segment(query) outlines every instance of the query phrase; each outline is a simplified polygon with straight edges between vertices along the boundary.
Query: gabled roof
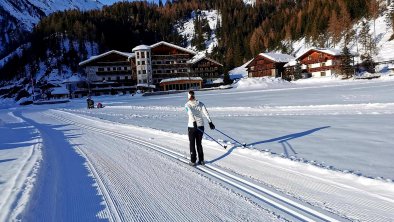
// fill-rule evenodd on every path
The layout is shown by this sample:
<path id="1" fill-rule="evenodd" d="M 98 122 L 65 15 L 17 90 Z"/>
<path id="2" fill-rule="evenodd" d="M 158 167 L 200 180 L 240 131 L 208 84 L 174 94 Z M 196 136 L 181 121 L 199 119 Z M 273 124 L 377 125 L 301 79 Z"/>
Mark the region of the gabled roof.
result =
<path id="1" fill-rule="evenodd" d="M 79 66 L 82 66 L 95 60 L 101 58 L 110 54 L 115 53 L 125 57 L 127 57 L 128 61 L 131 57 L 132 58 L 136 55 L 133 53 L 121 52 L 116 50 L 113 50 L 106 52 L 102 54 L 95 56 L 93 56 L 86 60 L 79 63 Z"/>
<path id="2" fill-rule="evenodd" d="M 287 54 L 275 53 L 260 53 L 259 56 L 263 57 L 275 63 L 287 63 L 295 59 L 296 58 L 292 56 Z M 254 58 L 246 63 L 247 64 L 244 64 L 245 67 L 249 67 L 249 65 L 258 57 L 256 57 Z"/>
<path id="3" fill-rule="evenodd" d="M 188 61 L 188 63 L 193 64 L 194 64 L 204 59 L 208 60 L 209 61 L 218 65 L 223 66 L 222 64 L 214 60 L 209 58 L 204 55 L 199 54 L 197 55 L 196 55 L 191 59 Z"/>
<path id="4" fill-rule="evenodd" d="M 259 55 L 269 59 L 275 62 L 282 63 L 286 62 L 286 63 L 291 61 L 295 59 L 296 58 L 292 56 L 287 54 L 275 53 L 260 53 Z"/>
<path id="5" fill-rule="evenodd" d="M 333 56 L 340 56 L 342 54 L 342 50 L 331 48 L 310 48 L 299 56 L 298 55 L 297 60 L 304 57 L 308 54 L 313 51 L 319 52 Z M 353 56 L 357 56 L 357 53 L 352 51 L 350 52 Z"/>
<path id="6" fill-rule="evenodd" d="M 131 50 L 134 52 L 134 51 L 145 50 L 150 50 L 151 47 L 146 45 L 140 45 L 138 46 L 137 46 Z"/>
<path id="7" fill-rule="evenodd" d="M 175 48 L 179 50 L 184 51 L 191 54 L 195 55 L 198 54 L 194 51 L 178 46 L 174 44 L 163 41 L 156 43 L 150 46 L 152 48 L 154 48 L 161 45 L 165 45 L 170 47 Z"/>

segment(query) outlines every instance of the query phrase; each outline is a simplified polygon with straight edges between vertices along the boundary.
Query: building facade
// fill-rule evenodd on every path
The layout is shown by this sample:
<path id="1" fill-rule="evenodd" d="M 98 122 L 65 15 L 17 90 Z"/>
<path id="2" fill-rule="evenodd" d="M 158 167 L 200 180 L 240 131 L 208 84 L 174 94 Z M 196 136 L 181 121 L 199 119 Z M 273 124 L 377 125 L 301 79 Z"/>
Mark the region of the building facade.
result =
<path id="1" fill-rule="evenodd" d="M 314 77 L 334 76 L 338 74 L 338 71 L 341 64 L 341 51 L 334 49 L 311 49 L 306 52 L 296 59 L 302 64 L 302 69 L 309 73 Z"/>
<path id="2" fill-rule="evenodd" d="M 308 50 L 295 59 L 296 60 L 291 61 L 285 65 L 285 76 L 294 79 L 295 65 L 299 64 L 303 78 L 312 77 L 318 78 L 319 77 L 335 77 L 340 75 L 340 69 L 342 62 L 342 51 L 337 49 L 331 49 L 323 48 L 325 49 L 317 48 L 313 48 Z M 351 52 L 353 57 L 357 55 L 357 53 Z"/>
<path id="3" fill-rule="evenodd" d="M 246 65 L 246 66 L 248 73 L 248 77 L 282 77 L 284 70 L 284 65 L 290 61 L 295 59 L 293 56 L 285 54 L 273 53 L 261 53 L 258 55 Z"/>
<path id="4" fill-rule="evenodd" d="M 97 56 L 92 57 L 89 59 L 80 63 L 85 70 L 88 79 L 95 81 L 114 81 L 118 82 L 122 81 L 134 84 L 137 88 L 153 88 L 160 89 L 160 82 L 166 79 L 177 78 L 185 78 L 200 77 L 203 79 L 203 83 L 207 82 L 211 82 L 221 77 L 223 65 L 216 61 L 193 51 L 167 42 L 162 41 L 149 46 L 145 45 L 140 45 L 134 48 L 131 53 L 120 52 L 113 50 Z M 161 87 L 162 91 L 168 87 Z"/>

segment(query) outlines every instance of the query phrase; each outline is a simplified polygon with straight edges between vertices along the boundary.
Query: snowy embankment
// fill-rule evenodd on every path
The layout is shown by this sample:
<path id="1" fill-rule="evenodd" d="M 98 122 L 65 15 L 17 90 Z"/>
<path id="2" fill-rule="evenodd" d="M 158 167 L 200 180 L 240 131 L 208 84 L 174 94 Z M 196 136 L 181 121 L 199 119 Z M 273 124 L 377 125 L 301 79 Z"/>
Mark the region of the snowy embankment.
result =
<path id="1" fill-rule="evenodd" d="M 32 189 L 35 183 L 37 173 L 41 159 L 41 139 L 38 131 L 33 127 L 21 119 L 15 116 L 10 112 L 0 110 L 0 221 L 16 221 L 27 205 L 30 198 Z"/>

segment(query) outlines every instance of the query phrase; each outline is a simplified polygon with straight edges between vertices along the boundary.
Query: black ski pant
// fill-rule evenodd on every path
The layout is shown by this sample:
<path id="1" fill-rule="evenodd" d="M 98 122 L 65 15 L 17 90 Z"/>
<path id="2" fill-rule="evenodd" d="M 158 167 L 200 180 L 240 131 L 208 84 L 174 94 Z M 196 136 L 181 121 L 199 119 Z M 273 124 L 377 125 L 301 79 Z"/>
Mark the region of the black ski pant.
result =
<path id="1" fill-rule="evenodd" d="M 204 161 L 204 157 L 202 145 L 202 140 L 203 136 L 204 128 L 203 126 L 199 127 L 198 128 L 198 129 L 191 127 L 188 128 L 188 133 L 190 145 L 191 162 L 195 163 L 196 161 L 196 147 L 195 147 L 197 144 L 197 149 L 198 157 L 199 161 Z"/>

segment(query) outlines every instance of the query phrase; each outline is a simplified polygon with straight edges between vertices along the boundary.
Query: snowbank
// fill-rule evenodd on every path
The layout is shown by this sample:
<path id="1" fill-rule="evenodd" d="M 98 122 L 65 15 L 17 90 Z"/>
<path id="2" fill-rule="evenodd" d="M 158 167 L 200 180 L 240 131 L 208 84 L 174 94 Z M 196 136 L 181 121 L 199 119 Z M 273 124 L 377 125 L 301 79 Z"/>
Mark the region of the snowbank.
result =
<path id="1" fill-rule="evenodd" d="M 262 78 L 244 78 L 233 84 L 233 87 L 240 90 L 249 89 L 262 89 L 281 88 L 285 88 L 291 86 L 293 86 L 293 84 L 287 81 L 280 78 L 264 77 L 260 77 Z"/>
<path id="2" fill-rule="evenodd" d="M 253 59 L 250 60 L 241 66 L 239 67 L 237 67 L 229 71 L 230 80 L 231 79 L 238 79 L 246 77 L 248 77 L 248 73 L 246 67 Z"/>

